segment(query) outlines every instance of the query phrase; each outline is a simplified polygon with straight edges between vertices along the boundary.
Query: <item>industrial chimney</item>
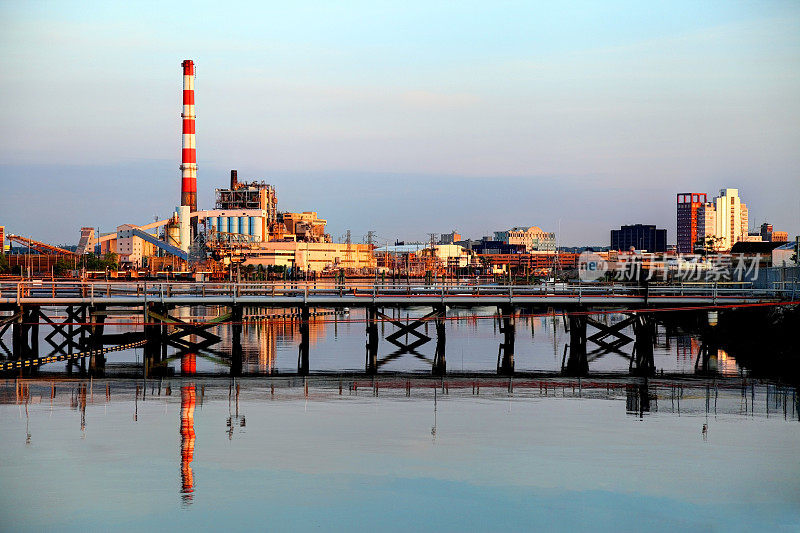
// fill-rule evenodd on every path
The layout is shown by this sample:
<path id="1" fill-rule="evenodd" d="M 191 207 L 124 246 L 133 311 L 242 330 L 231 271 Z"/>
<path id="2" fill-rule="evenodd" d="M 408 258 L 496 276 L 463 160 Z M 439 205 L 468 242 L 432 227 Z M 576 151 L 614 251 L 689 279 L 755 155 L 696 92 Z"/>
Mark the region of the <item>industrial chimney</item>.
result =
<path id="1" fill-rule="evenodd" d="M 181 205 L 190 207 L 191 212 L 197 211 L 196 158 L 195 131 L 195 113 L 194 80 L 195 71 L 193 60 L 186 60 L 181 63 L 183 70 L 183 102 L 182 123 L 182 160 Z"/>
<path id="2" fill-rule="evenodd" d="M 234 191 L 238 189 L 238 181 L 237 170 L 231 170 L 230 173 L 230 188 L 233 192 Z"/>

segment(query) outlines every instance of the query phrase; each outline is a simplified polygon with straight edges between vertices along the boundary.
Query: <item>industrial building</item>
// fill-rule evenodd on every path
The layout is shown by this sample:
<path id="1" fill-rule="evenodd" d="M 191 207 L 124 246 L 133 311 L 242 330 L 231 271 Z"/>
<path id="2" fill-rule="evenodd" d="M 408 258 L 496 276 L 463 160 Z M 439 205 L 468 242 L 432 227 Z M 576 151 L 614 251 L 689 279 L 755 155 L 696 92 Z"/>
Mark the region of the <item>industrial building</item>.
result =
<path id="1" fill-rule="evenodd" d="M 268 267 L 282 267 L 286 269 L 320 273 L 327 270 L 342 269 L 349 271 L 364 271 L 377 268 L 371 245 L 321 242 L 279 241 L 271 241 L 250 245 L 241 250 L 242 254 L 241 260 L 243 265 L 248 265 Z"/>
<path id="2" fill-rule="evenodd" d="M 404 275 L 421 276 L 427 273 L 439 275 L 448 272 L 452 273 L 461 268 L 465 268 L 472 264 L 474 256 L 462 246 L 454 244 L 434 244 L 413 243 L 409 244 L 399 244 L 376 248 L 374 254 L 379 269 Z"/>

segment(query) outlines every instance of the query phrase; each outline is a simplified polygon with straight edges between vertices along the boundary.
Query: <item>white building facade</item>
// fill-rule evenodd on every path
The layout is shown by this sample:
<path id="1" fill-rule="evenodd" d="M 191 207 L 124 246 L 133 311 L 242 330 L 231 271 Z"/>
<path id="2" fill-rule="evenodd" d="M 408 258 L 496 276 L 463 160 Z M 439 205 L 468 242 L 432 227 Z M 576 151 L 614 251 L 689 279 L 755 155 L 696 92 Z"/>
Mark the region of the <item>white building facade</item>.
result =
<path id="1" fill-rule="evenodd" d="M 698 239 L 707 242 L 709 238 L 714 238 L 714 251 L 727 251 L 737 242 L 749 240 L 748 227 L 749 218 L 746 204 L 742 202 L 737 189 L 728 188 L 720 190 L 720 195 L 714 198 L 712 202 L 705 203 L 698 210 L 698 227 L 697 231 Z"/>

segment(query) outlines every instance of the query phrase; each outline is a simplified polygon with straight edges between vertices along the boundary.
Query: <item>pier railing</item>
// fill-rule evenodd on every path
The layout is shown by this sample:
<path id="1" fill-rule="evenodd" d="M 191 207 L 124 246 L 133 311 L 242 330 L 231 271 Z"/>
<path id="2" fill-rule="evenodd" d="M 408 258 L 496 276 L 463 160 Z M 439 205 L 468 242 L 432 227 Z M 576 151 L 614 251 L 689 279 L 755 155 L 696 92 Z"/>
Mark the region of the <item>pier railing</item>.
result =
<path id="1" fill-rule="evenodd" d="M 556 300 L 580 303 L 653 300 L 666 301 L 737 301 L 794 300 L 800 296 L 797 284 L 782 284 L 767 288 L 758 288 L 746 283 L 722 284 L 707 283 L 639 286 L 619 284 L 583 284 L 549 283 L 534 285 L 407 284 L 351 283 L 344 285 L 314 282 L 202 283 L 182 282 L 55 282 L 34 280 L 0 284 L 0 305 L 77 303 L 84 304 L 137 304 L 159 301 L 177 304 L 196 304 L 259 303 L 281 305 L 313 304 L 332 305 L 364 304 L 370 302 L 413 304 L 416 299 L 423 305 L 433 301 L 448 303 L 477 305 L 485 301 L 488 306 L 498 302 L 536 303 Z"/>

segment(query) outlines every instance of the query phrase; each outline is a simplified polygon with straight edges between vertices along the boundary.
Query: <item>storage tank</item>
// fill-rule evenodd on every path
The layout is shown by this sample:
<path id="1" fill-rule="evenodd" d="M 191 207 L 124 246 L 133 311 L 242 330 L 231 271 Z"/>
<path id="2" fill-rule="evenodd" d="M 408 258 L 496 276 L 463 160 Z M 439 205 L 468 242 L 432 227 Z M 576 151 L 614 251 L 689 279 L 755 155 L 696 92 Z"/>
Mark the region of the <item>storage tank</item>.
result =
<path id="1" fill-rule="evenodd" d="M 250 235 L 257 238 L 252 239 L 257 242 L 261 242 L 261 217 L 249 217 L 249 225 Z"/>
<path id="2" fill-rule="evenodd" d="M 176 208 L 178 215 L 179 229 L 180 247 L 184 252 L 188 252 L 191 240 L 190 219 L 190 206 L 187 205 L 183 205 Z"/>
<path id="3" fill-rule="evenodd" d="M 239 218 L 239 233 L 245 235 L 249 235 L 249 217 L 243 216 Z"/>
<path id="4" fill-rule="evenodd" d="M 227 218 L 229 218 L 229 232 L 234 234 L 239 233 L 239 217 L 233 216 Z"/>
<path id="5" fill-rule="evenodd" d="M 180 247 L 180 228 L 178 224 L 174 223 L 169 223 L 165 229 L 166 238 L 166 242 L 171 245 L 178 247 Z"/>

